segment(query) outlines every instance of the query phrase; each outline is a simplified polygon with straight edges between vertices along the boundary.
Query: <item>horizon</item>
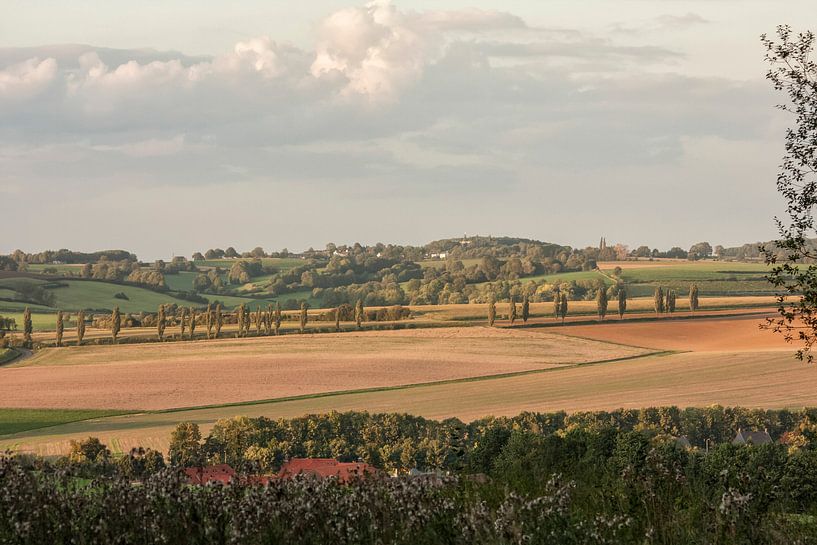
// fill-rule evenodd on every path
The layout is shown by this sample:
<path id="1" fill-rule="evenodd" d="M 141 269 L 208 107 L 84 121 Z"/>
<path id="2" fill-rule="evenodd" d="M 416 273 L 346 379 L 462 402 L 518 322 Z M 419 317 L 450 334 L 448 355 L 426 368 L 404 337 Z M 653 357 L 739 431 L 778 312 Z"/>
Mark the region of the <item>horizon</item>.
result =
<path id="1" fill-rule="evenodd" d="M 630 2 L 622 5 L 518 2 L 508 11 L 492 1 L 315 2 L 291 9 L 283 3 L 247 2 L 238 7 L 221 2 L 194 7 L 180 0 L 126 10 L 125 4 L 86 0 L 66 6 L 52 3 L 50 23 L 31 25 L 43 7 L 22 5 L 0 22 L 0 194 L 4 218 L 15 234 L 0 241 L 0 253 L 49 247 L 82 250 L 124 247 L 141 256 L 185 255 L 204 247 L 306 248 L 333 239 L 419 245 L 444 233 L 493 232 L 584 247 L 604 232 L 610 240 L 653 247 L 688 246 L 702 240 L 729 246 L 776 238 L 772 217 L 784 211 L 774 183 L 787 117 L 774 107 L 784 99 L 768 84 L 759 35 L 784 22 L 766 2 L 741 2 L 741 21 L 732 20 L 737 1 Z M 804 29 L 817 19 L 807 2 L 792 2 L 785 18 Z"/>

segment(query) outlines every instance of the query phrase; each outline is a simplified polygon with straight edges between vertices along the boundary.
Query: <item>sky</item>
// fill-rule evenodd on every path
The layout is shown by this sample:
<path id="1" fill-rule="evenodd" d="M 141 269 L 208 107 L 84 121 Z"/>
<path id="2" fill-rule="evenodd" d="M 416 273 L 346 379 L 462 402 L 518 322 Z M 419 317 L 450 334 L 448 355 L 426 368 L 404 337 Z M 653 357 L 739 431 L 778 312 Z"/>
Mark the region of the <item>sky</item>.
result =
<path id="1" fill-rule="evenodd" d="M 790 23 L 796 30 L 817 29 L 817 12 L 809 1 L 705 0 L 522 0 L 350 1 L 102 0 L 0 0 L 0 226 L 0 253 L 65 248 L 85 251 L 123 247 L 148 260 L 225 247 L 299 250 L 352 242 L 415 244 L 465 234 L 521 236 L 582 247 L 597 244 L 600 237 L 632 246 L 685 247 L 702 240 L 727 246 L 775 238 L 773 217 L 784 209 L 774 186 L 788 115 L 774 108 L 782 99 L 766 81 L 760 34 Z"/>

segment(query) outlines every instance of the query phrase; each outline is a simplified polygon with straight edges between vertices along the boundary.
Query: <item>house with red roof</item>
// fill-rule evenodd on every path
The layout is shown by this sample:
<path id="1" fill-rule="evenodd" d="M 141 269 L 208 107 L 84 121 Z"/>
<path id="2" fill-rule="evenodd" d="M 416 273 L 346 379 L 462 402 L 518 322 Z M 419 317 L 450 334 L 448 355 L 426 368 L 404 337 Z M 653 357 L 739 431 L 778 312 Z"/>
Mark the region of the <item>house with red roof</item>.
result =
<path id="1" fill-rule="evenodd" d="M 211 482 L 219 482 L 226 485 L 236 478 L 236 473 L 233 468 L 226 464 L 221 464 L 213 466 L 197 467 L 185 468 L 184 471 L 188 479 L 189 484 L 205 485 Z"/>
<path id="2" fill-rule="evenodd" d="M 340 462 L 331 458 L 292 458 L 283 464 L 278 475 L 279 478 L 291 478 L 297 475 L 311 475 L 324 478 L 331 477 L 336 477 L 339 482 L 347 483 L 356 478 L 361 478 L 375 475 L 379 472 L 374 466 L 361 462 Z"/>

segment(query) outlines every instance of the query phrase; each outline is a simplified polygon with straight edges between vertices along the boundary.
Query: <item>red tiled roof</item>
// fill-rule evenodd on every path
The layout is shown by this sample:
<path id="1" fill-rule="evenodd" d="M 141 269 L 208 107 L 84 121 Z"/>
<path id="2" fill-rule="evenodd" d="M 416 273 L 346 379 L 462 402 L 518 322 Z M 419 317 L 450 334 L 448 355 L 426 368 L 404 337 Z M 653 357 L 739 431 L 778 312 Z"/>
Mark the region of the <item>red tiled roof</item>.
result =
<path id="1" fill-rule="evenodd" d="M 186 468 L 184 471 L 188 478 L 189 484 L 198 484 L 202 485 L 211 482 L 220 482 L 224 484 L 229 484 L 236 476 L 236 472 L 228 464 L 220 464 L 215 466 L 197 467 Z"/>
<path id="2" fill-rule="evenodd" d="M 378 470 L 373 466 L 360 462 L 340 462 L 334 459 L 328 458 L 293 458 L 283 464 L 278 476 L 281 478 L 289 478 L 301 474 L 308 474 L 323 477 L 337 477 L 340 482 L 346 483 L 356 477 L 362 477 L 375 474 Z"/>

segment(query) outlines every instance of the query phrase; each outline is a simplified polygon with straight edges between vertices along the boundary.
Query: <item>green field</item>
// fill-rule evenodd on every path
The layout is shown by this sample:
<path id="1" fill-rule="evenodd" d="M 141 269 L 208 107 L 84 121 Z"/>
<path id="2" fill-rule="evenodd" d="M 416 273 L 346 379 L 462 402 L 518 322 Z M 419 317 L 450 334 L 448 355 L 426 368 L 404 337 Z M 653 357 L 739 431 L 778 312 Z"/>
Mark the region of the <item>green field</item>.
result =
<path id="1" fill-rule="evenodd" d="M 17 350 L 9 348 L 0 348 L 0 365 L 8 362 L 16 358 L 18 354 Z"/>
<path id="2" fill-rule="evenodd" d="M 675 290 L 681 295 L 688 293 L 689 286 L 693 283 L 697 284 L 701 293 L 712 296 L 723 295 L 772 295 L 776 292 L 765 278 L 769 268 L 762 263 L 720 262 L 705 261 L 685 263 L 674 265 L 627 269 L 622 270 L 621 278 L 628 284 L 629 293 L 634 296 L 645 296 L 651 294 L 657 286 L 667 287 Z"/>
<path id="3" fill-rule="evenodd" d="M 40 409 L 28 409 L 0 408 L 0 435 L 5 435 L 17 433 L 75 422 L 124 414 L 126 411 L 84 410 Z"/>

